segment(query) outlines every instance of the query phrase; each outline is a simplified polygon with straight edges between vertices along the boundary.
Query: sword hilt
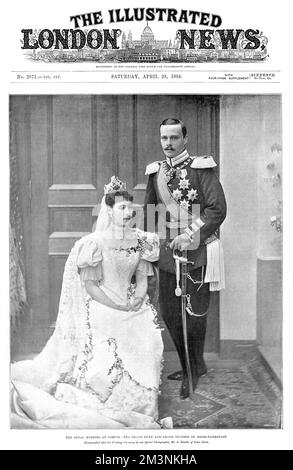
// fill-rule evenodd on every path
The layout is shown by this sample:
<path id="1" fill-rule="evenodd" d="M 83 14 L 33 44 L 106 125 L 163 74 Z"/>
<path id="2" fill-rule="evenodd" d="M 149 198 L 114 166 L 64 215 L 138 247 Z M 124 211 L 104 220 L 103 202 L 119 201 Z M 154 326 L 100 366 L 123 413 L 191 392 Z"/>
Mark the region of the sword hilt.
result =
<path id="1" fill-rule="evenodd" d="M 175 253 L 175 250 L 173 250 L 173 258 L 175 262 L 176 274 L 176 282 L 175 295 L 178 297 L 182 295 L 182 290 L 180 287 L 180 263 L 182 267 L 182 268 L 185 267 L 186 268 L 187 264 L 194 264 L 193 262 L 188 260 L 186 255 L 179 256 L 179 255 Z M 182 269 L 182 277 L 186 276 L 185 270 L 187 270 Z"/>
<path id="2" fill-rule="evenodd" d="M 188 260 L 187 256 L 182 255 L 180 256 L 175 253 L 175 251 L 173 251 L 173 258 L 175 261 L 178 260 L 180 264 L 181 263 L 190 264 L 194 264 L 194 262 L 189 260 Z"/>

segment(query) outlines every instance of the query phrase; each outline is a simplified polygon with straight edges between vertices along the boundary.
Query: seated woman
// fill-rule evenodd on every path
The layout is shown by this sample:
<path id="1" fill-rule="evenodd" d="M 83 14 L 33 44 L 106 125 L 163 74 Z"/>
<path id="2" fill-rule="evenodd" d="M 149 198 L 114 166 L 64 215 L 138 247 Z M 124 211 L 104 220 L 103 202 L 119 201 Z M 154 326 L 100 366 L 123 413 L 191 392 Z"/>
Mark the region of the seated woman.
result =
<path id="1" fill-rule="evenodd" d="M 118 178 L 112 177 L 110 183 L 105 186 L 105 193 L 95 232 L 80 239 L 73 248 L 66 262 L 59 308 L 55 331 L 42 352 L 33 361 L 22 361 L 12 365 L 12 427 L 69 428 L 75 429 L 90 428 L 159 428 L 167 424 L 158 421 L 158 399 L 163 349 L 161 332 L 156 321 L 156 313 L 147 296 L 147 277 L 153 274 L 152 262 L 157 260 L 159 255 L 159 244 L 157 236 L 130 227 L 132 198 Z M 130 283 L 134 274 L 136 278 L 136 284 Z"/>

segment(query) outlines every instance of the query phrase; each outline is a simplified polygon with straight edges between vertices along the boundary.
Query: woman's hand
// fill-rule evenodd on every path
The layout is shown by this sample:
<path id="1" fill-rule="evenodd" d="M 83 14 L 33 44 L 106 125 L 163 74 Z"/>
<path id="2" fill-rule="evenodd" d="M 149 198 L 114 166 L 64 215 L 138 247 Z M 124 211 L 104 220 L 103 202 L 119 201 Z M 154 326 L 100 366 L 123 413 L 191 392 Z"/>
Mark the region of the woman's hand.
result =
<path id="1" fill-rule="evenodd" d="M 120 304 L 121 305 L 116 304 L 115 307 L 112 308 L 114 308 L 121 311 L 128 311 L 130 310 L 130 306 L 127 304 L 128 305 L 124 304 L 126 305 Z"/>
<path id="2" fill-rule="evenodd" d="M 143 297 L 134 297 L 133 301 L 130 305 L 130 310 L 133 311 L 138 311 L 141 307 L 143 303 L 144 299 Z"/>
<path id="3" fill-rule="evenodd" d="M 95 282 L 96 281 L 89 280 L 85 282 L 85 287 L 87 292 L 92 299 L 108 307 L 121 311 L 129 311 L 129 305 L 127 304 L 124 305 L 115 303 L 112 299 L 105 294 L 103 290 L 98 287 Z"/>

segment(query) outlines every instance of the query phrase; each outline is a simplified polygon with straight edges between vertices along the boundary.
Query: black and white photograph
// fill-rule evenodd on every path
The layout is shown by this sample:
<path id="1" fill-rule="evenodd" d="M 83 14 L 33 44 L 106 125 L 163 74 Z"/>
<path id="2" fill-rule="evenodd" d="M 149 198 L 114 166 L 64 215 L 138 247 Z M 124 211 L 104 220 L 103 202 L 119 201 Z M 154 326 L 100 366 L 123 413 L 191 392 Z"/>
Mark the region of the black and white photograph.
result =
<path id="1" fill-rule="evenodd" d="M 75 95 L 10 95 L 10 263 L 11 429 L 278 429 L 282 428 L 282 105 L 279 94 L 221 95 L 173 94 Z M 164 209 L 165 234 L 158 229 L 158 206 Z"/>
<path id="2" fill-rule="evenodd" d="M 292 448 L 292 308 L 291 173 L 292 113 L 289 11 L 251 0 L 236 8 L 233 2 L 200 1 L 148 0 L 142 5 L 135 0 L 100 2 L 71 0 L 70 4 L 29 2 L 7 6 L 3 39 L 1 103 L 1 180 L 2 226 L 0 241 L 2 251 L 0 336 L 1 375 L 3 382 L 0 393 L 0 447 L 7 450 L 62 450 L 77 462 L 104 465 L 203 463 L 209 451 L 228 451 L 219 459 L 224 462 L 231 450 L 278 450 Z"/>

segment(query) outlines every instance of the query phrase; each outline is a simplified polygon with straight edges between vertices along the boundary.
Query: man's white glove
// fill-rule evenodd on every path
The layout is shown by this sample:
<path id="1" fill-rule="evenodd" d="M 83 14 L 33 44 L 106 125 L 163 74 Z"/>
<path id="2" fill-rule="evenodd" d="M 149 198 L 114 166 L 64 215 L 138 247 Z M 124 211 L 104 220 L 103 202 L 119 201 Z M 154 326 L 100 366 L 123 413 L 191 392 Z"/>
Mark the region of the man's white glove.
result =
<path id="1" fill-rule="evenodd" d="M 182 233 L 182 234 L 176 236 L 172 242 L 170 244 L 170 248 L 173 249 L 181 251 L 185 250 L 191 245 L 194 243 L 186 233 Z"/>

